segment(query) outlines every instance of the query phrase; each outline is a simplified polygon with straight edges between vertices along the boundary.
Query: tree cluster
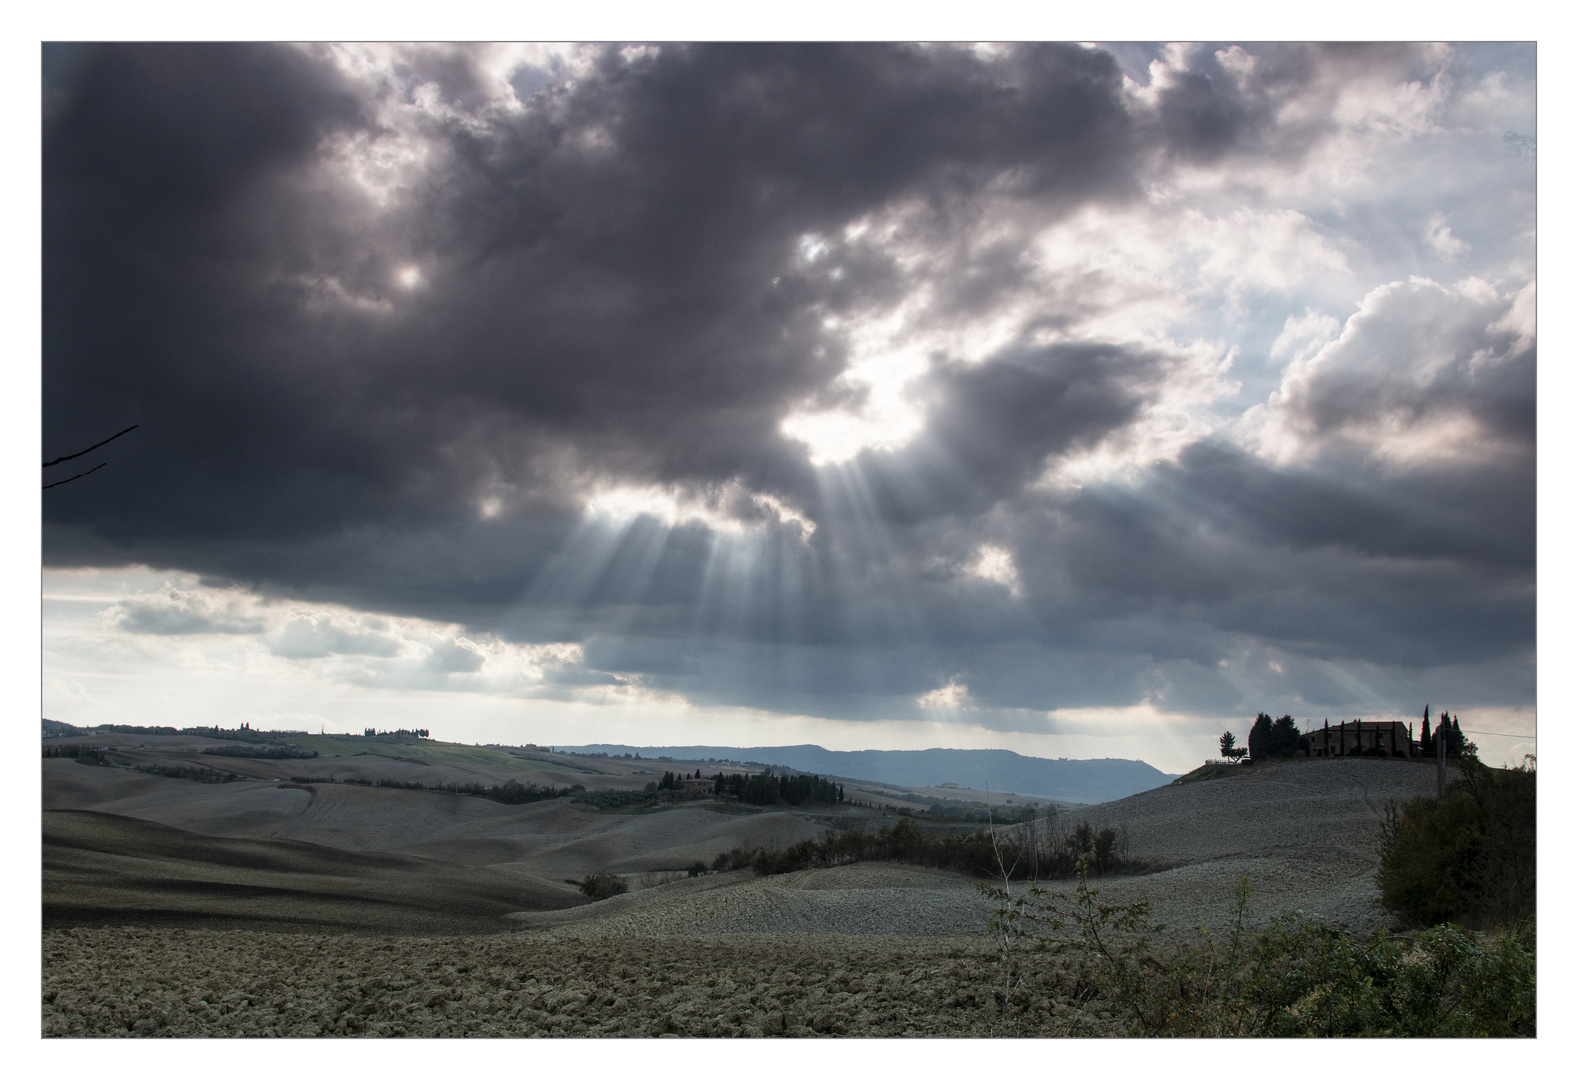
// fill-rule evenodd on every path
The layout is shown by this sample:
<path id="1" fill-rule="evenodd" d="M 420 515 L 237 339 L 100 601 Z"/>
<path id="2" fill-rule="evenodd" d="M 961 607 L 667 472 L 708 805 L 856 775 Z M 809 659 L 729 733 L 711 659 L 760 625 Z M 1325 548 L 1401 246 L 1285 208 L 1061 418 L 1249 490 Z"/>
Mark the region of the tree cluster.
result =
<path id="1" fill-rule="evenodd" d="M 1440 711 L 1438 724 L 1433 732 L 1430 723 L 1430 709 L 1427 704 L 1421 726 L 1419 742 L 1421 756 L 1434 757 L 1438 754 L 1437 741 L 1444 737 L 1446 741 L 1446 757 L 1457 758 L 1462 756 L 1477 757 L 1477 747 L 1466 739 L 1455 716 L 1449 716 L 1445 710 Z"/>
<path id="2" fill-rule="evenodd" d="M 180 734 L 196 735 L 226 739 L 239 743 L 267 743 L 280 741 L 283 736 L 308 735 L 306 731 L 264 731 L 251 729 L 249 724 L 244 724 L 235 729 L 224 729 L 217 726 L 209 727 L 199 726 L 180 729 Z M 176 733 L 173 729 L 161 728 L 124 728 L 128 732 L 156 734 L 172 734 Z"/>
<path id="3" fill-rule="evenodd" d="M 1127 831 L 1092 827 L 1087 821 L 1071 828 L 1054 819 L 1039 818 L 997 831 L 996 839 L 987 829 L 968 833 L 929 833 L 911 818 L 902 818 L 889 827 L 871 833 L 856 825 L 836 832 L 829 830 L 822 840 L 806 840 L 782 849 L 743 846 L 719 854 L 711 865 L 714 872 L 749 868 L 764 876 L 865 861 L 894 861 L 957 871 L 980 877 L 1009 877 L 1018 881 L 1072 876 L 1083 858 L 1095 873 L 1135 869 L 1127 854 Z"/>
<path id="4" fill-rule="evenodd" d="M 1300 733 L 1297 722 L 1291 715 L 1285 715 L 1273 721 L 1269 714 L 1260 712 L 1253 724 L 1247 740 L 1249 757 L 1253 763 L 1276 758 L 1293 757 L 1299 750 L 1308 748 L 1308 740 Z"/>
<path id="5" fill-rule="evenodd" d="M 310 784 L 325 784 L 338 783 L 377 788 L 423 791 L 479 797 L 510 805 L 515 805 L 558 798 L 585 791 L 581 785 L 558 789 L 550 785 L 540 787 L 534 783 L 521 784 L 518 780 L 511 778 L 502 785 L 460 784 L 455 783 L 426 785 L 416 781 L 402 781 L 386 778 L 375 780 L 353 777 L 337 778 L 331 777 L 296 776 L 290 777 L 291 783 Z"/>
<path id="6" fill-rule="evenodd" d="M 75 744 L 70 744 L 62 746 L 44 746 L 42 758 L 69 758 L 101 765 L 108 763 L 105 757 L 105 748 Z"/>
<path id="7" fill-rule="evenodd" d="M 680 774 L 665 770 L 661 780 L 656 784 L 656 790 L 660 791 L 671 790 L 675 791 L 684 790 L 683 779 L 702 779 L 702 774 L 700 768 L 693 774 Z"/>
<path id="8" fill-rule="evenodd" d="M 202 783 L 225 783 L 241 779 L 235 772 L 226 773 L 202 767 L 166 765 L 140 765 L 135 768 L 142 772 L 169 778 L 190 780 Z"/>
<path id="9" fill-rule="evenodd" d="M 289 745 L 242 745 L 203 748 L 201 754 L 273 760 L 292 759 L 310 759 L 318 757 L 318 752 L 305 750 Z"/>
<path id="10" fill-rule="evenodd" d="M 844 801 L 843 787 L 816 775 L 791 774 L 775 775 L 768 769 L 759 774 L 717 774 L 714 778 L 716 791 L 720 794 L 732 795 L 747 803 L 758 805 L 775 805 L 781 802 L 797 807 L 807 802 L 840 803 Z"/>

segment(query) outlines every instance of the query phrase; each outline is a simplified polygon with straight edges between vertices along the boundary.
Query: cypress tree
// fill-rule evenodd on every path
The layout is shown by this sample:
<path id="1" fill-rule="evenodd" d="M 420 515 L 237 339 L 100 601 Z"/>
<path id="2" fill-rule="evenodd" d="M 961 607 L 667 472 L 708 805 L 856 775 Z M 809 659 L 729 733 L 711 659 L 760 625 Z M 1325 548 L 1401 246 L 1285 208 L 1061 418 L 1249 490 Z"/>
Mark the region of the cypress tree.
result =
<path id="1" fill-rule="evenodd" d="M 1269 756 L 1291 756 L 1296 749 L 1299 735 L 1298 724 L 1291 715 L 1283 715 L 1272 724 L 1268 750 Z"/>
<path id="2" fill-rule="evenodd" d="M 1257 716 L 1251 728 L 1247 739 L 1251 761 L 1261 761 L 1270 756 L 1271 748 L 1270 744 L 1271 736 L 1272 720 L 1268 713 L 1260 712 Z"/>

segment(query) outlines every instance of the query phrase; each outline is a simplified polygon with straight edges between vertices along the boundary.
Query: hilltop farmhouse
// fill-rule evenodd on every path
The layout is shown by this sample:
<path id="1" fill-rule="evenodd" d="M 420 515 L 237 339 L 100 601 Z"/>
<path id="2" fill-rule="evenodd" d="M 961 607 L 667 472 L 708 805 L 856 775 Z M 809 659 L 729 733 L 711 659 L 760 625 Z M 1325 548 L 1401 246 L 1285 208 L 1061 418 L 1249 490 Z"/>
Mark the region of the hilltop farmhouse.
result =
<path id="1" fill-rule="evenodd" d="M 1378 754 L 1395 757 L 1413 757 L 1419 755 L 1419 747 L 1412 737 L 1411 726 L 1399 722 L 1367 721 L 1356 720 L 1332 725 L 1328 723 L 1306 734 L 1309 744 L 1309 757 L 1331 757 L 1364 754 Z"/>

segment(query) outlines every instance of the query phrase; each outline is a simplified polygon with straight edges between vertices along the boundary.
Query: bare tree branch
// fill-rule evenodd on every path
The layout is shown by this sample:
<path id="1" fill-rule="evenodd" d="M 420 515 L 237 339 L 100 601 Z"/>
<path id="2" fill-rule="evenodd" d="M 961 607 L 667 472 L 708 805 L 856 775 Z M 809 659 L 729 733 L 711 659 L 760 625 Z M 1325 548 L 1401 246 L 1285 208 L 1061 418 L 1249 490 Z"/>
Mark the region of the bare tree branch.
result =
<path id="1" fill-rule="evenodd" d="M 59 486 L 95 472 L 105 466 L 108 462 L 100 464 L 85 472 L 77 474 L 67 479 L 43 486 L 41 490 L 45 490 Z"/>
<path id="2" fill-rule="evenodd" d="M 82 456 L 108 443 L 137 428 L 139 424 L 135 424 L 112 436 L 77 453 L 60 457 L 52 461 L 44 463 L 42 467 L 47 468 Z M 68 481 L 60 481 L 64 483 Z"/>

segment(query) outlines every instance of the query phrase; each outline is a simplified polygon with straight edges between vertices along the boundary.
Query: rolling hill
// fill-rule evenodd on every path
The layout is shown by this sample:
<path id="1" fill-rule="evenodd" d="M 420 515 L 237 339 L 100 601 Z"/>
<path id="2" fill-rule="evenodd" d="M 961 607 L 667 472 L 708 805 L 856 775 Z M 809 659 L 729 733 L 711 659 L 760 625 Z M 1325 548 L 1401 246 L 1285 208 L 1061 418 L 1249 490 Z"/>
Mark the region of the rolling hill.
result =
<path id="1" fill-rule="evenodd" d="M 771 747 L 719 747 L 715 746 L 639 747 L 609 744 L 556 748 L 571 753 L 641 754 L 643 758 L 666 756 L 679 760 L 700 761 L 711 759 L 760 763 L 820 774 L 912 787 L 933 787 L 948 783 L 974 788 L 1087 804 L 1109 801 L 1165 785 L 1175 778 L 1142 761 L 1123 759 L 1052 759 L 1024 756 L 1008 750 L 964 750 L 956 749 L 831 751 L 813 744 Z"/>

